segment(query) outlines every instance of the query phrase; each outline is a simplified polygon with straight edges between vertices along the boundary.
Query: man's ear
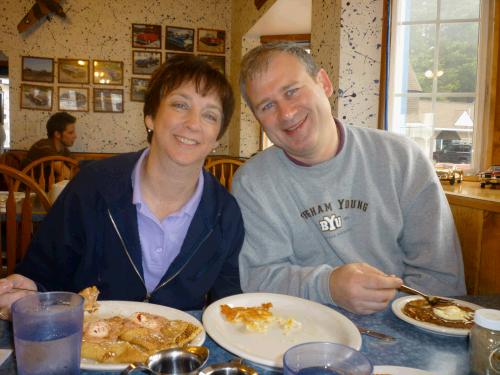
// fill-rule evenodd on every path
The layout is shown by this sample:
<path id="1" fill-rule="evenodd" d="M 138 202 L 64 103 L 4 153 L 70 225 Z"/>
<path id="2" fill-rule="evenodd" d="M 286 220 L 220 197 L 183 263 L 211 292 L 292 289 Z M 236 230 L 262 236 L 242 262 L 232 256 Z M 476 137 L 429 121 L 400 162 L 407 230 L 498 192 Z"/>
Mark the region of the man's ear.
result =
<path id="1" fill-rule="evenodd" d="M 60 140 L 62 137 L 62 133 L 58 131 L 54 131 L 53 136 L 54 139 Z"/>
<path id="2" fill-rule="evenodd" d="M 333 93 L 333 86 L 331 81 L 328 75 L 325 70 L 322 67 L 318 72 L 316 76 L 316 80 L 322 87 L 327 97 L 330 97 Z"/>

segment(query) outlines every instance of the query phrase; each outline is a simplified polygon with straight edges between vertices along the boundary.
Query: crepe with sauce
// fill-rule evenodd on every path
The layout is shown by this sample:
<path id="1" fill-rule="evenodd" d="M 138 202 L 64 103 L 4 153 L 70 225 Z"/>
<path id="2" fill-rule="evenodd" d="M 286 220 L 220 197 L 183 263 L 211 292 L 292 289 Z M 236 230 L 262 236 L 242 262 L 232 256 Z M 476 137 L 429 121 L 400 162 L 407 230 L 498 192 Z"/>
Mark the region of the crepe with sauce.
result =
<path id="1" fill-rule="evenodd" d="M 433 324 L 444 327 L 463 329 L 468 329 L 472 327 L 473 323 L 474 310 L 469 307 L 461 305 L 455 301 L 451 301 L 448 303 L 439 303 L 433 306 L 432 306 L 424 299 L 416 299 L 408 302 L 403 308 L 403 313 L 408 316 L 416 320 Z"/>
<path id="2" fill-rule="evenodd" d="M 85 300 L 84 304 L 86 313 L 84 317 L 81 358 L 91 359 L 103 363 L 123 363 L 144 362 L 152 354 L 158 351 L 174 347 L 182 347 L 191 341 L 203 331 L 199 326 L 183 320 L 172 320 L 154 314 L 143 312 L 135 312 L 127 317 L 118 315 L 106 318 L 101 318 L 94 312 L 98 310 L 97 297 L 100 291 L 95 287 L 90 287 L 81 292 Z"/>

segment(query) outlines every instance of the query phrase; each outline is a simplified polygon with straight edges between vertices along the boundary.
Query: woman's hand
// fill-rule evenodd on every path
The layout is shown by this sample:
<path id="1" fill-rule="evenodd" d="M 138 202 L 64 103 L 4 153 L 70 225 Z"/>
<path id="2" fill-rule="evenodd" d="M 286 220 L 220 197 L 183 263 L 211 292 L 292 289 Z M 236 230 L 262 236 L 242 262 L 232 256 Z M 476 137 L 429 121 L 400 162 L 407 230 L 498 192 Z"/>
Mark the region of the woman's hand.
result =
<path id="1" fill-rule="evenodd" d="M 28 294 L 33 292 L 23 290 L 17 290 L 13 288 L 17 288 L 27 289 L 37 292 L 37 287 L 35 283 L 30 279 L 18 274 L 12 274 L 0 280 L 0 319 L 5 320 L 11 320 L 11 306 L 14 302 Z"/>

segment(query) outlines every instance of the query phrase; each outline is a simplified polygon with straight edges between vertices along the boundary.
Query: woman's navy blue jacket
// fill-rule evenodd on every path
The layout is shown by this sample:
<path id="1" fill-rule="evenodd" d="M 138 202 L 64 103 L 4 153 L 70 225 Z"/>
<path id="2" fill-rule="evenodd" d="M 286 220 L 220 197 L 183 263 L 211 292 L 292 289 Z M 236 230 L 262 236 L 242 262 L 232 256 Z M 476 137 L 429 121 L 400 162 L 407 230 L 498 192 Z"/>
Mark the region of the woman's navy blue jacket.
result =
<path id="1" fill-rule="evenodd" d="M 241 293 L 239 280 L 238 257 L 244 238 L 244 228 L 240 210 L 235 200 L 212 175 L 204 170 L 204 187 L 202 197 L 180 251 L 154 291 L 148 294 L 144 283 L 140 240 L 139 236 L 136 209 L 132 202 L 132 171 L 142 151 L 138 151 L 91 163 L 83 168 L 66 187 L 42 222 L 29 247 L 26 257 L 15 271 L 36 281 L 40 290 L 53 290 L 78 291 L 95 284 L 101 292 L 99 299 L 112 300 L 147 301 L 183 310 L 200 309 L 207 303 L 225 296 Z"/>

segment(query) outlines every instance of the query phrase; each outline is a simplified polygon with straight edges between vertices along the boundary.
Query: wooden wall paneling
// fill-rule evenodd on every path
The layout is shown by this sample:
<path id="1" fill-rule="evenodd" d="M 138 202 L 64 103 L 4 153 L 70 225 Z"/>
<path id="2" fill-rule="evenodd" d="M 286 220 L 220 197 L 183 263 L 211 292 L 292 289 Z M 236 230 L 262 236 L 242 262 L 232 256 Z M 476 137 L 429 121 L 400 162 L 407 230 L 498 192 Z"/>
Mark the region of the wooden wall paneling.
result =
<path id="1" fill-rule="evenodd" d="M 483 210 L 475 208 L 461 206 L 450 205 L 461 244 L 464 263 L 466 285 L 468 294 L 478 294 L 479 275 L 481 259 L 481 241 L 483 230 Z"/>
<path id="2" fill-rule="evenodd" d="M 484 216 L 482 245 L 482 249 L 480 263 L 480 271 L 478 275 L 478 287 L 477 294 L 492 294 L 500 292 L 500 274 L 499 270 L 500 260 L 500 213 L 486 212 L 485 211 Z"/>

